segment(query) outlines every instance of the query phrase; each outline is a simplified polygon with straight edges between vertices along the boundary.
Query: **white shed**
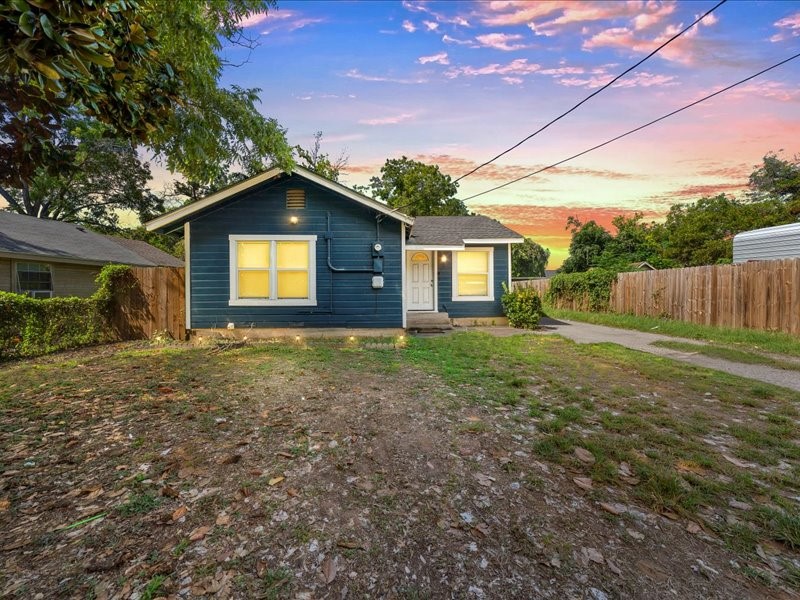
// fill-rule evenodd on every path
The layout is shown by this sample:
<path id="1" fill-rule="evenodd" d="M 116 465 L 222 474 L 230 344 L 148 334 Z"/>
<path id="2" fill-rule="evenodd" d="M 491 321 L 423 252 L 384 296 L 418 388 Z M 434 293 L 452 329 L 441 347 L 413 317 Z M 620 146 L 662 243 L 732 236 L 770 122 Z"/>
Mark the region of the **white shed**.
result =
<path id="1" fill-rule="evenodd" d="M 739 263 L 756 260 L 770 260 L 790 258 L 800 258 L 800 222 L 785 225 L 777 226 L 743 232 L 734 236 L 733 243 L 733 263 Z"/>

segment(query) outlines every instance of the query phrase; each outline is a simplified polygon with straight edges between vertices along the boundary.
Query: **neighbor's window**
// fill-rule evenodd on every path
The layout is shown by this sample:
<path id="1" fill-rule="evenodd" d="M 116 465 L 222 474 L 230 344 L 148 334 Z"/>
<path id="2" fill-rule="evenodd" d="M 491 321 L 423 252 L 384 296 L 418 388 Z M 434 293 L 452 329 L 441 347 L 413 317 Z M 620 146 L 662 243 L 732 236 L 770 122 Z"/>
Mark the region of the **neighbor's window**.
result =
<path id="1" fill-rule="evenodd" d="M 492 254 L 492 248 L 477 248 L 453 253 L 453 300 L 493 300 Z"/>
<path id="2" fill-rule="evenodd" d="M 17 292 L 28 294 L 35 297 L 46 297 L 52 295 L 53 290 L 52 271 L 50 264 L 30 262 L 16 262 L 16 274 Z"/>
<path id="3" fill-rule="evenodd" d="M 231 268 L 231 284 L 230 305 L 316 305 L 315 273 L 316 236 L 230 236 Z"/>

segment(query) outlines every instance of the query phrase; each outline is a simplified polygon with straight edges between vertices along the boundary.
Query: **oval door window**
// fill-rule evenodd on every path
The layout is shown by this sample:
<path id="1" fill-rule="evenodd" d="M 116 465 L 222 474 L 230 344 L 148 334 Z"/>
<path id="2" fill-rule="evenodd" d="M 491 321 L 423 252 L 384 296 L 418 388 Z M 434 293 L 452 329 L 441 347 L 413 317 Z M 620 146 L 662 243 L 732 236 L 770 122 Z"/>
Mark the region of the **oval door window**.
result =
<path id="1" fill-rule="evenodd" d="M 427 254 L 422 252 L 418 252 L 414 254 L 413 254 L 411 258 L 412 262 L 426 262 L 430 259 L 429 258 Z"/>

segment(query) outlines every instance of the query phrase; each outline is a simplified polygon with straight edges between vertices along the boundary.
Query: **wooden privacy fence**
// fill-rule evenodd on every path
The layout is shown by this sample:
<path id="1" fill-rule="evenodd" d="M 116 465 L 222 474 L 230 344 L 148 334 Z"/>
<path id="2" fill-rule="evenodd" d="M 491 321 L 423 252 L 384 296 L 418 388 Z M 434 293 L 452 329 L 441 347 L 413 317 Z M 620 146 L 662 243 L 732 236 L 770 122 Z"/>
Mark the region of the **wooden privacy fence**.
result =
<path id="1" fill-rule="evenodd" d="M 718 265 L 620 274 L 612 289 L 610 308 L 615 312 L 669 318 L 706 325 L 749 328 L 800 334 L 800 258 L 782 260 L 757 261 L 731 265 Z"/>
<path id="2" fill-rule="evenodd" d="M 800 259 L 768 260 L 729 265 L 719 265 L 663 270 L 620 273 L 611 290 L 609 309 L 616 313 L 669 318 L 689 322 L 708 325 L 757 329 L 800 334 Z M 549 288 L 549 280 L 515 281 L 512 287 L 533 287 L 543 296 Z"/>
<path id="3" fill-rule="evenodd" d="M 177 341 L 186 339 L 185 318 L 185 298 L 184 269 L 173 267 L 132 267 L 125 282 L 115 294 L 111 318 L 114 332 L 121 340 L 148 339 L 165 332 Z"/>

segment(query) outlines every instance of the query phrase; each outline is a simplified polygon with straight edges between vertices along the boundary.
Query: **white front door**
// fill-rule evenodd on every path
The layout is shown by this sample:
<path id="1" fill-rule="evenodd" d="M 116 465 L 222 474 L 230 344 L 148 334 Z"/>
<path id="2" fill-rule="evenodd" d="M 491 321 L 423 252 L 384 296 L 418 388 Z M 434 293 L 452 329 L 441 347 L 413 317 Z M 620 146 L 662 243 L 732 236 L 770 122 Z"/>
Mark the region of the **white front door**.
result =
<path id="1" fill-rule="evenodd" d="M 434 286 L 432 264 L 432 251 L 409 251 L 408 256 L 408 310 L 434 310 Z"/>

